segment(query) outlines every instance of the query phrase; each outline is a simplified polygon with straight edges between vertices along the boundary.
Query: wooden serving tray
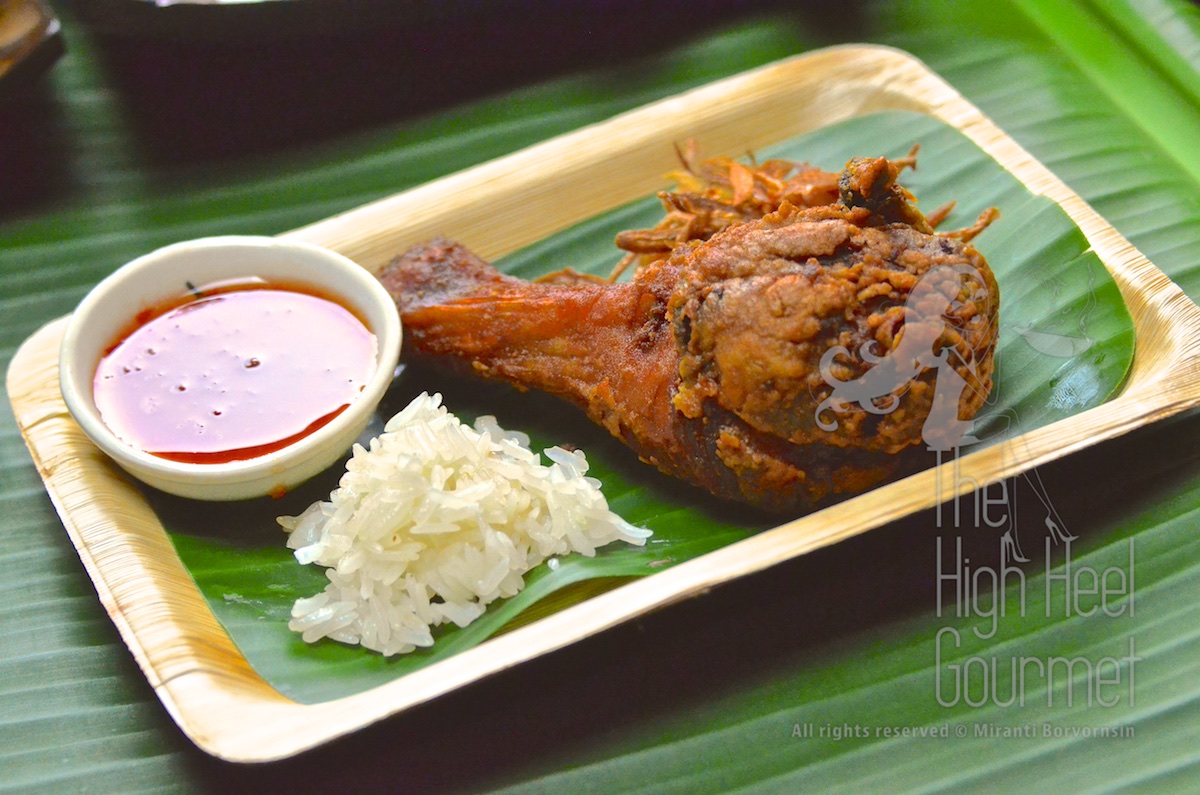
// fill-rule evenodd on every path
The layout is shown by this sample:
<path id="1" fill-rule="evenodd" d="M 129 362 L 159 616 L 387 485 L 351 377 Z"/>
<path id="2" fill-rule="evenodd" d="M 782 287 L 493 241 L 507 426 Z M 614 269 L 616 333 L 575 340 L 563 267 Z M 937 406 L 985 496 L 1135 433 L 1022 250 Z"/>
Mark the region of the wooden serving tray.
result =
<path id="1" fill-rule="evenodd" d="M 248 762 L 284 758 L 676 600 L 882 525 L 968 491 L 972 482 L 983 484 L 1003 479 L 1200 403 L 1200 308 L 1065 185 L 925 66 L 903 52 L 885 48 L 846 46 L 817 51 L 718 82 L 287 234 L 336 249 L 375 272 L 403 248 L 439 234 L 457 239 L 488 259 L 503 256 L 597 214 L 654 192 L 674 165 L 672 143 L 695 137 L 709 154 L 754 151 L 813 129 L 877 111 L 904 110 L 931 115 L 966 135 L 1033 192 L 1057 202 L 1080 228 L 1117 283 L 1134 321 L 1137 352 L 1124 390 L 1105 404 L 976 452 L 602 594 L 368 691 L 314 704 L 299 704 L 276 691 L 252 668 L 206 603 L 148 502 L 86 438 L 68 414 L 58 389 L 57 356 L 66 318 L 47 324 L 24 343 L 10 364 L 8 387 L 16 418 L 51 497 L 110 616 L 173 719 L 200 748 L 228 760 Z"/>

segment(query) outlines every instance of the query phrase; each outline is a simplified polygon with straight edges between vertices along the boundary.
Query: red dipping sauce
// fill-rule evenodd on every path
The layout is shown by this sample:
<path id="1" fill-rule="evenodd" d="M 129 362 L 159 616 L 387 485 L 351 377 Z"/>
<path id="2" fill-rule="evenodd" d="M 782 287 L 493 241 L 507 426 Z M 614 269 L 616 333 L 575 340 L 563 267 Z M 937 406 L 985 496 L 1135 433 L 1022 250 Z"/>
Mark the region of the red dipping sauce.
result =
<path id="1" fill-rule="evenodd" d="M 209 464 L 251 459 L 285 447 L 326 425 L 359 396 L 375 369 L 377 346 L 375 335 L 349 310 L 328 298 L 284 287 L 253 283 L 202 289 L 197 296 L 137 318 L 142 324 L 112 347 L 99 364 L 93 383 L 95 401 L 104 422 L 127 444 L 156 456 L 182 462 Z"/>

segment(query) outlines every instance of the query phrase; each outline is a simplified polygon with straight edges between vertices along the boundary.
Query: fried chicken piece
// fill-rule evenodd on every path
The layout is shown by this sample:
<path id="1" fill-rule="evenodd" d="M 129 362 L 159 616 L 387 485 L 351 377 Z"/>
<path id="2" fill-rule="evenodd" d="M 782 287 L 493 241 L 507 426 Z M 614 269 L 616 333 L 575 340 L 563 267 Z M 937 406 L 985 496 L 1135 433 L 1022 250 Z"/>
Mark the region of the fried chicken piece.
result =
<path id="1" fill-rule="evenodd" d="M 718 495 L 771 511 L 792 512 L 875 486 L 898 471 L 900 451 L 921 443 L 944 450 L 969 438 L 970 421 L 991 389 L 999 290 L 984 258 L 960 235 L 936 234 L 895 180 L 901 166 L 881 158 L 851 161 L 839 179 L 839 203 L 800 208 L 788 202 L 758 219 L 729 226 L 705 239 L 675 245 L 666 257 L 642 262 L 627 283 L 565 279 L 534 284 L 502 274 L 455 243 L 436 241 L 401 254 L 379 277 L 395 297 L 404 324 L 406 353 L 454 362 L 484 376 L 563 396 L 633 449 L 642 460 Z"/>

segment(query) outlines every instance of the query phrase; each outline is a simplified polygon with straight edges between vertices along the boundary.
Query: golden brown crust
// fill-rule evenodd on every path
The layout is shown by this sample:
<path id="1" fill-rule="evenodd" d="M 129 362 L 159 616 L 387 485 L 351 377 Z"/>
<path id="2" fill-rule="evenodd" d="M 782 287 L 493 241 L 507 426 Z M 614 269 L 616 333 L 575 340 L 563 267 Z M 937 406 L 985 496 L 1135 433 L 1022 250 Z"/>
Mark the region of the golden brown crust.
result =
<path id="1" fill-rule="evenodd" d="M 504 276 L 462 248 L 442 241 L 403 254 L 380 277 L 394 293 L 405 325 L 407 352 L 458 361 L 484 375 L 564 396 L 657 468 L 716 494 L 770 510 L 794 511 L 828 498 L 869 488 L 895 473 L 899 465 L 894 453 L 920 445 L 947 450 L 969 438 L 970 422 L 991 389 L 998 307 L 998 286 L 984 258 L 966 240 L 974 234 L 936 234 L 895 180 L 901 165 L 880 158 L 851 161 L 838 183 L 842 202 L 799 208 L 786 199 L 755 220 L 728 225 L 699 239 L 675 240 L 666 256 L 642 258 L 627 283 L 600 283 L 564 272 L 536 284 Z M 730 192 L 743 203 L 752 201 L 757 183 L 730 167 Z"/>

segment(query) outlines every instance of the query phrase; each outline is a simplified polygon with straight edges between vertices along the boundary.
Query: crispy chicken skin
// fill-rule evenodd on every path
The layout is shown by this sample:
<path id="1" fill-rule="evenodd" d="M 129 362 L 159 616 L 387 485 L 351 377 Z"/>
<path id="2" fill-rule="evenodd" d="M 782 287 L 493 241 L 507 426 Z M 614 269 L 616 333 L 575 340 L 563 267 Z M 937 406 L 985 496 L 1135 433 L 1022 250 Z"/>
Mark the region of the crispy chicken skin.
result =
<path id="1" fill-rule="evenodd" d="M 901 462 L 896 453 L 921 443 L 944 450 L 963 440 L 991 387 L 998 304 L 998 287 L 984 258 L 967 242 L 974 232 L 936 234 L 895 180 L 900 166 L 881 158 L 851 161 L 839 178 L 839 202 L 800 208 L 787 201 L 754 220 L 724 226 L 707 236 L 676 243 L 662 258 L 643 260 L 626 283 L 563 278 L 531 283 L 502 274 L 458 245 L 441 239 L 403 253 L 380 276 L 401 310 L 407 355 L 437 357 L 482 375 L 566 397 L 635 451 L 642 460 L 720 496 L 777 512 L 797 512 L 833 497 L 863 491 L 894 475 Z"/>

